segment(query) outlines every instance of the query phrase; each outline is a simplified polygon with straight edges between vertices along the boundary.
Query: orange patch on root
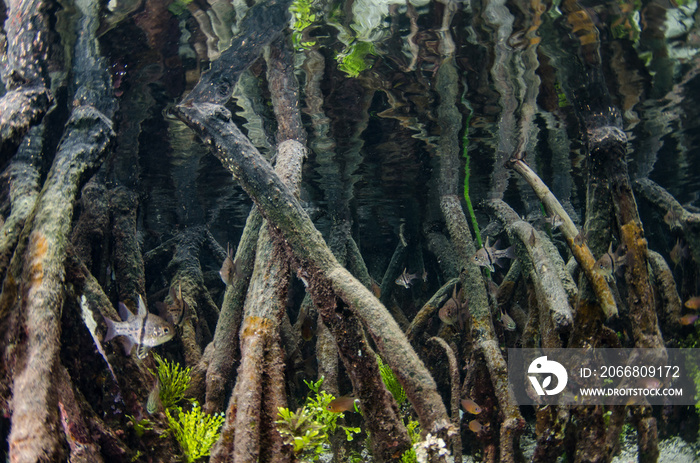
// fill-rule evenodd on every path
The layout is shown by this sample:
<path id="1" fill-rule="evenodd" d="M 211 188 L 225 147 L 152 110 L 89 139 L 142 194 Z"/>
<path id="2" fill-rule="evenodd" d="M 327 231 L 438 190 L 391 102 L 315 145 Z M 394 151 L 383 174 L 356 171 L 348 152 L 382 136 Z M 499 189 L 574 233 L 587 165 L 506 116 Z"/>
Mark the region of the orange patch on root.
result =
<path id="1" fill-rule="evenodd" d="M 43 267 L 43 261 L 46 256 L 48 249 L 48 244 L 46 238 L 42 233 L 35 231 L 31 233 L 29 240 L 28 256 L 29 268 L 29 279 L 32 285 L 40 284 L 43 279 L 44 274 Z"/>

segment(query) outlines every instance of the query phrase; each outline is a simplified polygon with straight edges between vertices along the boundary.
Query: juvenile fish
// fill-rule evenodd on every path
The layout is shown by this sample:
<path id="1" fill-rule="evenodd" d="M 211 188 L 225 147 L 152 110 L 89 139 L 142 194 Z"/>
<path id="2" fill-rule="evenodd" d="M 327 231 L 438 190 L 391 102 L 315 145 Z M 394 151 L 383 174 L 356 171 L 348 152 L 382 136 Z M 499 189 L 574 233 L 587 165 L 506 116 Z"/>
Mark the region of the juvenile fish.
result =
<path id="1" fill-rule="evenodd" d="M 552 231 L 556 230 L 556 229 L 562 225 L 563 225 L 563 221 L 559 215 L 557 214 L 553 214 L 555 215 L 549 216 L 544 219 L 546 224 L 550 226 Z"/>
<path id="2" fill-rule="evenodd" d="M 477 420 L 473 420 L 471 421 L 470 421 L 468 426 L 470 430 L 476 434 L 480 434 L 484 428 L 484 426 Z"/>
<path id="3" fill-rule="evenodd" d="M 416 273 L 410 275 L 407 271 L 405 267 L 402 273 L 395 281 L 396 284 L 408 289 L 412 284 L 413 281 L 419 279 L 419 275 Z"/>
<path id="4" fill-rule="evenodd" d="M 482 410 L 480 406 L 475 402 L 471 399 L 467 398 L 468 399 L 463 399 L 461 400 L 461 404 L 465 411 L 466 411 L 471 414 L 476 415 L 480 414 Z"/>
<path id="5" fill-rule="evenodd" d="M 172 303 L 168 304 L 160 301 L 156 302 L 155 305 L 161 318 L 162 318 L 176 326 L 181 324 L 187 318 L 188 310 L 188 305 L 182 295 L 181 286 L 179 283 L 177 291 L 175 289 L 173 285 L 170 289 L 169 292 Z"/>
<path id="6" fill-rule="evenodd" d="M 500 242 L 499 239 L 493 246 L 489 246 L 489 240 L 488 236 L 485 245 L 472 256 L 472 261 L 479 266 L 487 267 L 491 272 L 495 272 L 494 264 L 503 267 L 503 266 L 499 261 L 504 258 L 511 259 L 516 258 L 513 246 L 511 246 L 505 249 L 497 249 Z"/>
<path id="7" fill-rule="evenodd" d="M 683 245 L 679 237 L 676 242 L 675 246 L 671 249 L 670 256 L 672 261 L 676 266 L 683 260 L 688 258 L 690 254 L 688 245 Z"/>
<path id="8" fill-rule="evenodd" d="M 240 277 L 242 273 L 240 266 L 238 262 L 234 260 L 234 253 L 233 251 L 227 243 L 227 255 L 223 263 L 219 273 L 223 282 L 228 286 L 232 285 L 233 282 L 236 277 Z"/>
<path id="9" fill-rule="evenodd" d="M 465 324 L 467 315 L 465 310 L 469 301 L 461 302 L 462 294 L 461 289 L 459 294 L 456 292 L 456 284 L 453 288 L 453 293 L 451 298 L 442 306 L 438 312 L 438 315 L 441 321 L 447 325 L 457 325 L 461 331 L 463 329 Z"/>
<path id="10" fill-rule="evenodd" d="M 104 319 L 107 326 L 107 332 L 104 341 L 107 342 L 118 336 L 123 336 L 126 342 L 125 347 L 126 354 L 130 355 L 134 345 L 138 346 L 137 354 L 138 358 L 145 358 L 150 348 L 164 343 L 170 340 L 174 335 L 175 331 L 174 327 L 171 323 L 156 315 L 148 312 L 141 296 L 139 294 L 138 303 L 138 312 L 135 316 L 123 303 L 119 302 L 119 313 L 122 320 L 121 322 L 114 321 L 106 317 Z"/>
<path id="11" fill-rule="evenodd" d="M 700 309 L 700 296 L 694 296 L 687 300 L 684 305 L 687 308 L 691 310 L 698 310 L 699 307 Z"/>
<path id="12" fill-rule="evenodd" d="M 517 326 L 514 320 L 503 310 L 501 310 L 501 316 L 500 321 L 506 331 L 515 331 L 517 327 Z"/>
<path id="13" fill-rule="evenodd" d="M 700 317 L 696 314 L 687 314 L 680 318 L 679 323 L 680 321 L 680 324 L 685 326 L 694 324 L 698 319 Z"/>
<path id="14" fill-rule="evenodd" d="M 327 406 L 327 410 L 334 413 L 349 412 L 354 412 L 356 405 L 359 406 L 359 399 L 351 396 L 342 396 L 331 401 Z"/>
<path id="15" fill-rule="evenodd" d="M 681 226 L 681 214 L 677 213 L 674 211 L 670 209 L 664 216 L 664 221 L 670 228 L 679 227 Z"/>

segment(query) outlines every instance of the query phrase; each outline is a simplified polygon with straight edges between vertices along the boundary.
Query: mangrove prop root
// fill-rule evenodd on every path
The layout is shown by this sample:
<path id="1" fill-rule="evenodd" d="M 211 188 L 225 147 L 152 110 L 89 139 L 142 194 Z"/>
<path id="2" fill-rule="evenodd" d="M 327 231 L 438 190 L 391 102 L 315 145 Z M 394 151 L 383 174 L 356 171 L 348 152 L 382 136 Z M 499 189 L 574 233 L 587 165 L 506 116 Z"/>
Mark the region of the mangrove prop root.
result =
<path id="1" fill-rule="evenodd" d="M 639 463 L 650 463 L 657 462 L 659 457 L 658 440 L 656 420 L 652 415 L 652 408 L 649 406 L 634 406 L 633 409 L 633 420 L 637 430 L 638 450 L 638 459 Z"/>
<path id="2" fill-rule="evenodd" d="M 41 195 L 32 221 L 26 224 L 33 227 L 25 254 L 20 290 L 23 295 L 21 309 L 26 318 L 27 342 L 23 369 L 14 379 L 12 430 L 10 436 L 10 452 L 22 461 L 41 461 L 44 455 L 57 456 L 58 448 L 55 426 L 56 401 L 52 381 L 53 372 L 57 366 L 60 343 L 60 322 L 64 293 L 64 260 L 70 232 L 73 204 L 86 174 L 99 162 L 113 134 L 111 124 L 105 115 L 91 107 L 81 106 L 74 110 Z"/>
<path id="3" fill-rule="evenodd" d="M 644 235 L 627 169 L 626 152 L 627 136 L 618 126 L 609 126 L 588 129 L 588 141 L 591 159 L 594 164 L 604 165 L 605 174 L 610 183 L 611 196 L 618 225 L 621 242 L 626 248 L 626 259 L 625 280 L 627 284 L 627 303 L 632 324 L 632 333 L 637 347 L 650 348 L 663 348 L 664 344 L 658 326 L 647 258 L 648 245 Z"/>
<path id="4" fill-rule="evenodd" d="M 27 335 L 17 353 L 16 365 L 21 367 L 14 375 L 11 427 L 9 439 L 10 457 L 13 461 L 32 462 L 58 460 L 62 451 L 58 431 L 58 408 L 55 377 L 59 362 L 61 309 L 64 301 L 65 256 L 70 233 L 74 201 L 87 177 L 99 164 L 114 135 L 111 118 L 114 113 L 114 99 L 109 94 L 109 77 L 101 60 L 94 37 L 98 6 L 83 3 L 78 6 L 85 13 L 77 26 L 81 32 L 75 47 L 75 79 L 80 85 L 76 94 L 75 103 L 32 217 L 27 221 L 23 235 L 28 243 L 23 255 L 14 254 L 13 261 L 22 262 L 22 272 L 19 290 L 22 296 L 17 308 L 24 317 L 23 330 Z"/>
<path id="5" fill-rule="evenodd" d="M 241 352 L 241 364 L 231 400 L 238 404 L 235 425 L 233 456 L 234 461 L 255 462 L 259 457 L 268 462 L 263 456 L 276 449 L 280 451 L 284 446 L 280 434 L 276 432 L 275 422 L 278 408 L 287 406 L 286 394 L 277 387 L 269 385 L 271 378 L 284 385 L 283 379 L 279 331 L 281 321 L 284 316 L 290 281 L 290 268 L 283 249 L 271 234 L 268 225 L 264 220 L 258 239 L 254 268 L 244 307 L 244 321 L 240 332 Z M 299 142 L 288 140 L 278 146 L 276 172 L 291 190 L 297 190 L 301 175 L 302 161 L 305 155 L 305 149 L 289 149 Z M 267 381 L 268 387 L 263 387 L 261 392 L 251 393 L 252 389 L 260 389 L 261 377 L 272 375 Z M 263 452 L 261 445 L 261 438 L 267 438 L 266 447 Z"/>
<path id="6" fill-rule="evenodd" d="M 117 187 L 111 191 L 110 206 L 112 225 L 113 246 L 112 265 L 116 281 L 119 281 L 118 290 L 119 301 L 133 301 L 137 295 L 145 295 L 145 274 L 143 257 L 136 237 L 137 225 L 138 197 L 136 193 L 124 187 Z"/>
<path id="7" fill-rule="evenodd" d="M 682 311 L 682 302 L 680 298 L 672 272 L 665 259 L 657 252 L 650 250 L 648 252 L 648 259 L 651 269 L 651 274 L 654 285 L 654 287 L 658 292 L 659 297 L 657 301 L 657 314 L 664 329 L 664 332 L 672 332 L 674 328 L 678 326 Z"/>
<path id="8" fill-rule="evenodd" d="M 5 2 L 7 8 L 5 26 L 5 35 L 7 42 L 6 54 L 0 68 L 7 93 L 0 97 L 0 163 L 4 164 L 29 128 L 43 117 L 53 100 L 44 76 L 48 75 L 47 62 L 50 39 L 50 19 L 48 11 L 49 2 L 42 0 L 9 0 Z"/>
<path id="9" fill-rule="evenodd" d="M 375 353 L 367 343 L 361 325 L 353 313 L 347 310 L 341 300 L 337 300 L 336 308 L 329 304 L 319 304 L 319 311 L 325 324 L 336 340 L 338 351 L 352 382 L 354 391 L 358 396 L 365 423 L 372 436 L 372 453 L 377 462 L 392 462 L 412 446 L 407 432 L 401 420 L 396 402 L 382 381 Z"/>
<path id="10" fill-rule="evenodd" d="M 476 252 L 458 196 L 446 195 L 441 198 L 441 207 L 456 249 L 467 264 L 466 272 L 462 272 L 461 282 L 464 293 L 470 295 L 469 311 L 472 319 L 472 327 L 471 332 L 476 346 L 483 354 L 497 400 L 503 414 L 500 434 L 508 439 L 500 441 L 500 457 L 502 462 L 514 462 L 515 441 L 524 428 L 524 421 L 515 400 L 514 394 L 508 382 L 507 366 L 502 354 L 492 322 L 488 299 L 480 270 L 469 257 Z"/>
<path id="11" fill-rule="evenodd" d="M 293 462 L 292 448 L 284 443 L 281 435 L 276 427 L 275 422 L 278 418 L 279 407 L 288 407 L 287 400 L 284 371 L 284 352 L 280 345 L 279 336 L 272 336 L 266 352 L 265 367 L 263 374 L 263 396 L 261 416 L 261 423 L 267 423 L 261 430 L 260 443 L 260 461 L 275 463 Z"/>
<path id="12" fill-rule="evenodd" d="M 103 459 L 100 453 L 100 447 L 95 441 L 89 430 L 88 425 L 83 417 L 84 413 L 78 402 L 79 397 L 73 389 L 71 379 L 66 369 L 62 365 L 58 367 L 57 376 L 57 382 L 58 404 L 61 424 L 70 449 L 70 454 L 69 461 L 77 463 L 101 463 Z"/>
<path id="13" fill-rule="evenodd" d="M 673 219 L 669 225 L 672 230 L 680 228 L 688 245 L 693 259 L 696 263 L 700 263 L 700 213 L 693 213 L 689 212 L 667 191 L 659 185 L 651 180 L 647 179 L 639 179 L 634 184 L 635 191 L 652 204 L 664 218 L 668 214 Z"/>
<path id="14" fill-rule="evenodd" d="M 447 413 L 432 378 L 385 307 L 359 282 L 338 263 L 302 207 L 257 150 L 232 122 L 230 112 L 221 106 L 204 103 L 200 104 L 181 105 L 176 108 L 177 114 L 209 144 L 226 169 L 230 170 L 258 206 L 262 214 L 272 226 L 279 230 L 282 238 L 298 263 L 297 272 L 309 282 L 309 289 L 314 298 L 321 296 L 316 290 L 321 291 L 328 287 L 347 304 L 350 309 L 360 318 L 376 343 L 383 358 L 396 373 L 418 415 L 424 429 L 430 429 L 434 423 L 447 423 Z"/>
<path id="15" fill-rule="evenodd" d="M 45 146 L 44 140 L 45 136 L 45 123 L 32 127 L 25 137 L 3 176 L 7 176 L 10 190 L 9 194 L 11 206 L 11 212 L 0 229 L 0 278 L 4 279 L 13 252 L 19 239 L 20 234 L 26 220 L 35 206 L 40 187 L 40 175 L 39 168 L 42 157 L 40 154 Z"/>
<path id="16" fill-rule="evenodd" d="M 451 398 L 450 402 L 452 423 L 455 429 L 459 429 L 460 421 L 460 377 L 458 363 L 453 349 L 444 339 L 437 337 L 431 337 L 428 341 L 438 344 L 444 350 L 448 360 L 450 374 L 451 388 Z M 452 452 L 454 456 L 454 463 L 462 463 L 462 447 L 461 436 L 458 431 L 452 439 Z"/>
<path id="17" fill-rule="evenodd" d="M 561 204 L 540 178 L 524 161 L 517 159 L 510 162 L 510 166 L 526 180 L 552 216 L 558 215 L 562 221 L 561 229 L 567 243 L 580 267 L 591 284 L 598 301 L 607 318 L 615 316 L 618 312 L 613 295 L 607 283 L 602 275 L 594 271 L 594 265 L 596 260 L 584 240 L 580 239 L 579 231 Z"/>
<path id="18" fill-rule="evenodd" d="M 529 271 L 541 309 L 545 308 L 550 314 L 556 331 L 560 333 L 570 331 L 573 324 L 573 314 L 569 303 L 569 299 L 555 266 L 550 260 L 541 243 L 547 238 L 542 236 L 528 223 L 520 219 L 516 212 L 511 209 L 507 204 L 500 200 L 491 202 L 491 207 L 496 213 L 500 220 L 506 224 L 506 228 L 512 241 L 517 240 L 524 252 L 519 260 Z"/>
<path id="19" fill-rule="evenodd" d="M 664 344 L 658 325 L 655 309 L 655 303 L 650 281 L 649 271 L 647 263 L 647 243 L 643 236 L 643 231 L 639 222 L 633 220 L 620 227 L 622 242 L 627 246 L 627 268 L 625 273 L 628 289 L 628 301 L 629 315 L 636 347 L 649 348 L 663 348 Z"/>
<path id="20" fill-rule="evenodd" d="M 451 297 L 452 293 L 453 287 L 459 283 L 459 278 L 452 278 L 439 289 L 432 296 L 423 306 L 415 316 L 406 330 L 406 335 L 409 341 L 414 342 L 419 334 L 423 331 L 433 315 L 444 302 Z"/>
<path id="21" fill-rule="evenodd" d="M 214 335 L 212 356 L 206 371 L 206 401 L 204 409 L 208 414 L 223 410 L 228 390 L 232 384 L 231 379 L 234 366 L 238 357 L 239 339 L 237 334 L 242 321 L 245 296 L 255 260 L 255 252 L 262 220 L 257 208 L 253 207 L 249 215 L 236 252 L 235 261 L 240 263 L 241 277 L 234 279 L 233 284 L 227 288 Z"/>

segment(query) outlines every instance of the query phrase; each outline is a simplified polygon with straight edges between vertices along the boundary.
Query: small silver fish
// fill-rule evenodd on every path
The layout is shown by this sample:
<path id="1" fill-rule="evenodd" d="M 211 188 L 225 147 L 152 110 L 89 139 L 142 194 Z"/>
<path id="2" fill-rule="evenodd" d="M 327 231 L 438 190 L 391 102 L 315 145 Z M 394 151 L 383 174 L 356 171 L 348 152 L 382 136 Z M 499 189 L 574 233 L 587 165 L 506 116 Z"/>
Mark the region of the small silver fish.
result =
<path id="1" fill-rule="evenodd" d="M 667 213 L 664 216 L 664 222 L 672 229 L 677 227 L 679 228 L 682 226 L 681 221 L 681 217 L 682 217 L 681 213 L 674 211 L 676 210 L 669 209 Z"/>
<path id="2" fill-rule="evenodd" d="M 488 236 L 486 242 L 472 257 L 472 261 L 479 266 L 487 267 L 491 272 L 495 272 L 494 263 L 500 267 L 502 266 L 499 260 L 504 258 L 511 259 L 516 258 L 513 246 L 511 246 L 505 249 L 496 249 L 500 243 L 499 239 L 493 246 L 489 246 L 489 240 Z"/>
<path id="3" fill-rule="evenodd" d="M 234 254 L 233 250 L 227 243 L 227 254 L 225 258 L 219 273 L 223 282 L 228 286 L 232 285 L 235 277 L 240 277 L 241 273 L 240 266 L 238 262 L 234 260 Z"/>
<path id="4" fill-rule="evenodd" d="M 552 231 L 556 230 L 556 229 L 562 225 L 563 225 L 563 221 L 561 218 L 558 214 L 554 214 L 553 216 L 549 216 L 544 219 L 545 223 L 549 225 L 550 226 Z"/>
<path id="5" fill-rule="evenodd" d="M 396 284 L 404 287 L 408 289 L 412 284 L 413 280 L 419 279 L 419 275 L 416 273 L 410 275 L 407 271 L 405 267 L 403 272 L 395 281 Z"/>
<path id="6" fill-rule="evenodd" d="M 119 322 L 114 321 L 106 317 L 104 319 L 107 326 L 107 333 L 103 342 L 109 341 L 117 336 L 124 336 L 126 341 L 125 348 L 126 355 L 130 355 L 134 345 L 138 345 L 137 358 L 145 358 L 150 348 L 164 343 L 170 340 L 175 335 L 175 330 L 173 325 L 159 316 L 148 312 L 141 296 L 139 294 L 138 303 L 138 312 L 135 316 L 123 303 L 119 302 L 119 313 L 123 321 Z"/>
<path id="7" fill-rule="evenodd" d="M 602 275 L 605 279 L 609 281 L 614 279 L 614 275 L 619 272 L 622 266 L 626 265 L 627 261 L 627 254 L 622 254 L 624 247 L 619 245 L 615 252 L 612 251 L 612 243 L 610 243 L 609 247 L 605 254 L 594 263 L 594 271 Z"/>

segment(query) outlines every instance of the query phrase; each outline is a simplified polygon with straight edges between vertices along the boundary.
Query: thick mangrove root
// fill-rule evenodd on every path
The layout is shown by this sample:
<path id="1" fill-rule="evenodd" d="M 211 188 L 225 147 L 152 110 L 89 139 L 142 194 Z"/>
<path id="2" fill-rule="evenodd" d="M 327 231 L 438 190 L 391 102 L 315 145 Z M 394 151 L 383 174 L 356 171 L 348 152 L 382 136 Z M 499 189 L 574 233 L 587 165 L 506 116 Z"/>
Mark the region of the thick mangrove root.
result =
<path id="1" fill-rule="evenodd" d="M 532 169 L 522 159 L 515 159 L 510 162 L 511 167 L 522 176 L 530 185 L 552 216 L 559 216 L 562 221 L 561 229 L 567 243 L 580 267 L 583 271 L 591 285 L 603 311 L 608 318 L 615 316 L 618 312 L 613 295 L 607 283 L 602 275 L 594 271 L 595 259 L 583 237 L 561 204 Z"/>
<path id="2" fill-rule="evenodd" d="M 634 188 L 641 196 L 652 204 L 659 212 L 659 214 L 668 219 L 667 223 L 672 230 L 680 228 L 688 245 L 693 259 L 696 263 L 700 263 L 700 213 L 692 213 L 686 210 L 670 193 L 653 181 L 648 179 L 639 179 L 634 184 Z"/>
<path id="3" fill-rule="evenodd" d="M 517 406 L 513 392 L 508 382 L 507 364 L 502 354 L 492 322 L 487 293 L 480 270 L 469 257 L 476 252 L 466 220 L 457 196 L 448 195 L 441 198 L 441 205 L 453 242 L 456 248 L 467 264 L 466 271 L 462 273 L 461 281 L 464 293 L 470 295 L 469 310 L 472 322 L 471 331 L 476 347 L 483 354 L 497 400 L 504 418 L 502 422 L 500 434 L 507 439 L 500 440 L 500 461 L 514 462 L 515 442 L 524 429 L 524 421 Z"/>
<path id="4" fill-rule="evenodd" d="M 682 304 L 672 272 L 665 259 L 659 253 L 649 250 L 648 255 L 648 260 L 650 265 L 653 284 L 658 294 L 655 298 L 656 302 L 656 311 L 659 321 L 665 332 L 669 333 L 678 328 L 682 310 Z"/>
<path id="5" fill-rule="evenodd" d="M 5 366 L 13 383 L 12 427 L 9 439 L 11 461 L 33 462 L 61 460 L 63 451 L 59 429 L 59 407 L 56 391 L 56 376 L 59 366 L 61 311 L 64 301 L 66 252 L 69 240 L 74 201 L 87 177 L 99 164 L 113 136 L 111 117 L 115 114 L 112 97 L 108 96 L 109 78 L 101 61 L 94 40 L 97 21 L 97 6 L 79 5 L 84 15 L 78 26 L 83 32 L 76 44 L 76 79 L 80 84 L 75 99 L 75 107 L 66 125 L 64 134 L 32 216 L 26 222 L 16 252 L 12 259 L 0 302 L 5 313 L 11 307 L 14 325 L 2 327 L 13 329 L 18 343 L 14 349 L 6 353 L 8 362 Z M 22 294 L 15 302 L 13 295 Z M 89 94 L 86 89 L 87 85 L 93 90 Z"/>
<path id="6" fill-rule="evenodd" d="M 533 281 L 539 304 L 540 311 L 544 309 L 550 314 L 555 330 L 559 333 L 564 333 L 572 330 L 573 320 L 573 313 L 569 303 L 569 299 L 561 280 L 555 263 L 551 261 L 548 255 L 544 250 L 541 241 L 548 239 L 536 231 L 531 225 L 524 221 L 503 201 L 498 200 L 491 203 L 491 207 L 505 224 L 511 240 L 520 243 L 519 249 L 524 250 L 519 259 Z M 561 261 L 559 268 L 564 267 Z"/>
<path id="7" fill-rule="evenodd" d="M 45 145 L 44 141 L 45 133 L 45 126 L 43 123 L 29 130 L 3 176 L 8 178 L 11 212 L 0 229 L 0 278 L 4 279 L 9 263 L 26 220 L 35 206 L 40 187 L 40 175 L 39 166 L 41 158 L 40 154 Z"/>
<path id="8" fill-rule="evenodd" d="M 6 4 L 8 10 L 6 17 L 12 19 L 5 21 L 6 36 L 12 39 L 8 41 L 6 54 L 0 67 L 1 76 L 7 91 L 0 99 L 0 164 L 5 163 L 31 126 L 39 121 L 47 111 L 53 100 L 44 76 L 48 74 L 47 56 L 49 51 L 50 35 L 50 19 L 48 11 L 48 3 L 43 0 L 9 0 Z"/>

